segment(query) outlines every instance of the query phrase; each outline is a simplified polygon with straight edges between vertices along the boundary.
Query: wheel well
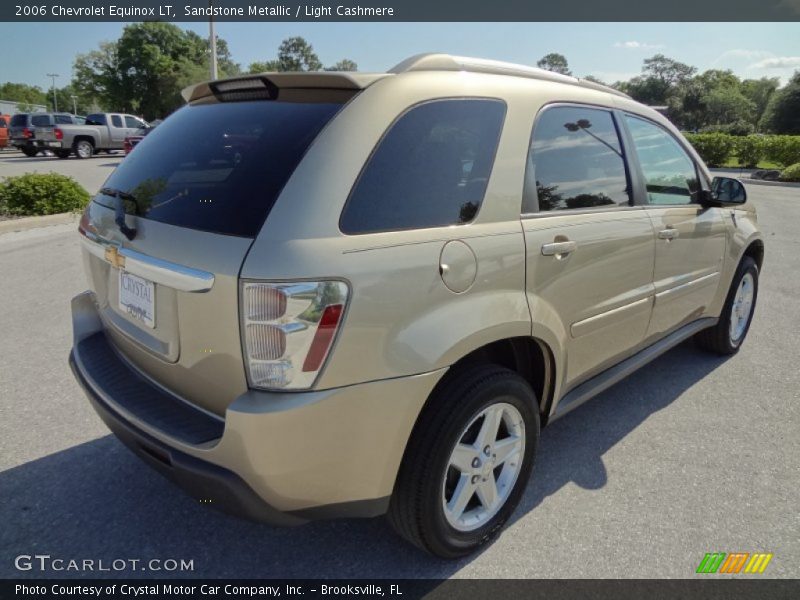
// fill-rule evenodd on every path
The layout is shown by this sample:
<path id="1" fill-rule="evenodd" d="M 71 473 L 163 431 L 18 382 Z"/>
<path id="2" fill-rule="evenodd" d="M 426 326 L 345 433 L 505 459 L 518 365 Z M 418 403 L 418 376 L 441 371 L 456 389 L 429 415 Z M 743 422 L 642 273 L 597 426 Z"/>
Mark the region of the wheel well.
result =
<path id="1" fill-rule="evenodd" d="M 486 364 L 496 364 L 516 372 L 530 383 L 539 401 L 539 409 L 542 427 L 546 424 L 547 418 L 552 401 L 554 374 L 554 362 L 551 351 L 547 345 L 537 339 L 529 337 L 516 337 L 496 341 L 475 350 L 462 358 L 450 368 L 455 369 L 465 365 Z"/>
<path id="2" fill-rule="evenodd" d="M 73 140 L 73 145 L 80 141 L 86 141 L 90 143 L 93 147 L 95 146 L 95 142 L 93 138 L 90 136 L 82 135 L 78 135 L 80 136 L 76 136 Z"/>
<path id="3" fill-rule="evenodd" d="M 764 254 L 764 243 L 760 240 L 754 240 L 746 249 L 743 256 L 748 256 L 752 258 L 756 263 L 758 267 L 760 273 L 763 262 Z"/>

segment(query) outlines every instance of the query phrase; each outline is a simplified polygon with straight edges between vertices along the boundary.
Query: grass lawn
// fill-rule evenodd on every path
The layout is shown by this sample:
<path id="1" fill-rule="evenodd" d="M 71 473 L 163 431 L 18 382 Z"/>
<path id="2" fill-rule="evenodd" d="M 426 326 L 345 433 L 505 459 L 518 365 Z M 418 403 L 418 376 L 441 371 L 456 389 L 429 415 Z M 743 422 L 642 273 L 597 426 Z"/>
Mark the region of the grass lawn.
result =
<path id="1" fill-rule="evenodd" d="M 720 166 L 723 168 L 742 168 L 736 156 L 731 156 Z M 782 170 L 782 167 L 776 163 L 768 161 L 762 160 L 758 165 L 757 169 L 771 169 Z"/>

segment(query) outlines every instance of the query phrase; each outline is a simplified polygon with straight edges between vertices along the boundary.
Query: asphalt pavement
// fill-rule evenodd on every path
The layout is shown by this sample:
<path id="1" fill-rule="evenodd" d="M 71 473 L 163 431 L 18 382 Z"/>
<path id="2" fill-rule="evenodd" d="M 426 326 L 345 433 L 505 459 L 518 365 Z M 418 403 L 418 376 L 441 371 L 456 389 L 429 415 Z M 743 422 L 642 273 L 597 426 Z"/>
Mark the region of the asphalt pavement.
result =
<path id="1" fill-rule="evenodd" d="M 750 185 L 747 189 L 757 206 L 766 238 L 766 257 L 754 322 L 741 352 L 728 360 L 703 353 L 688 341 L 543 431 L 537 466 L 520 506 L 499 539 L 478 555 L 454 563 L 433 558 L 399 541 L 383 519 L 319 522 L 292 529 L 280 529 L 227 517 L 198 504 L 137 459 L 108 433 L 73 380 L 66 361 L 71 342 L 69 299 L 86 288 L 74 224 L 0 235 L 0 577 L 82 576 L 291 577 L 646 578 L 691 578 L 706 552 L 772 552 L 774 556 L 764 577 L 800 576 L 800 301 L 800 190 Z M 38 554 L 67 559 L 170 559 L 194 561 L 192 572 L 157 572 L 126 569 L 118 572 L 18 571 L 13 564 L 16 556 Z M 105 174 L 108 156 L 88 162 Z M 69 160 L 78 168 L 88 161 Z"/>
<path id="2" fill-rule="evenodd" d="M 104 153 L 98 154 L 88 159 L 77 159 L 74 155 L 64 160 L 53 156 L 38 155 L 34 157 L 27 157 L 19 151 L 8 150 L 0 151 L 0 178 L 7 176 L 14 176 L 32 172 L 42 173 L 51 172 L 57 172 L 74 178 L 91 194 L 96 193 L 113 170 L 124 158 L 123 152 L 119 151 L 112 154 Z"/>

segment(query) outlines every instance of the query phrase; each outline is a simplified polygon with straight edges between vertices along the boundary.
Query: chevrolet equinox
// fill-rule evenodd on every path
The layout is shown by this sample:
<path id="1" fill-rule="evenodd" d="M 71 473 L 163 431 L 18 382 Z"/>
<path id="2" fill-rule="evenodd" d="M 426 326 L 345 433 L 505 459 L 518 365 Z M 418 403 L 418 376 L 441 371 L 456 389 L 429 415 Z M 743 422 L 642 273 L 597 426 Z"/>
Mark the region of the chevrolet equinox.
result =
<path id="1" fill-rule="evenodd" d="M 91 289 L 72 300 L 74 342 L 69 363 L 104 423 L 135 453 L 203 503 L 262 522 L 289 525 L 320 518 L 387 516 L 400 536 L 437 556 L 456 557 L 475 551 L 501 529 L 519 501 L 533 468 L 540 429 L 687 338 L 720 355 L 737 353 L 747 333 L 755 306 L 764 248 L 754 209 L 737 179 L 713 178 L 697 154 L 663 115 L 606 86 L 529 67 L 430 53 L 405 60 L 387 73 L 268 73 L 198 84 L 183 91 L 187 104 L 164 122 L 115 170 L 85 211 L 80 224 L 82 254 Z"/>

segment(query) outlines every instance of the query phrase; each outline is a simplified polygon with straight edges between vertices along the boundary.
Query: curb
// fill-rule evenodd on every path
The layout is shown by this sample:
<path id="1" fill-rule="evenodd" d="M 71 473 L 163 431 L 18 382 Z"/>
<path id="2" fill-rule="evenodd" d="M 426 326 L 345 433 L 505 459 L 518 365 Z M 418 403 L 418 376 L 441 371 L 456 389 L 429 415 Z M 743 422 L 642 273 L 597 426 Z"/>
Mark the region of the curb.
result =
<path id="1" fill-rule="evenodd" d="M 712 173 L 727 176 L 736 177 L 746 184 L 793 188 L 800 188 L 800 182 L 788 182 L 754 179 L 748 177 L 753 170 L 740 172 L 736 170 L 724 169 L 709 169 Z"/>
<path id="2" fill-rule="evenodd" d="M 61 213 L 59 214 L 29 217 L 0 221 L 0 234 L 30 230 L 49 226 L 73 223 L 77 223 L 80 217 L 78 213 Z"/>

